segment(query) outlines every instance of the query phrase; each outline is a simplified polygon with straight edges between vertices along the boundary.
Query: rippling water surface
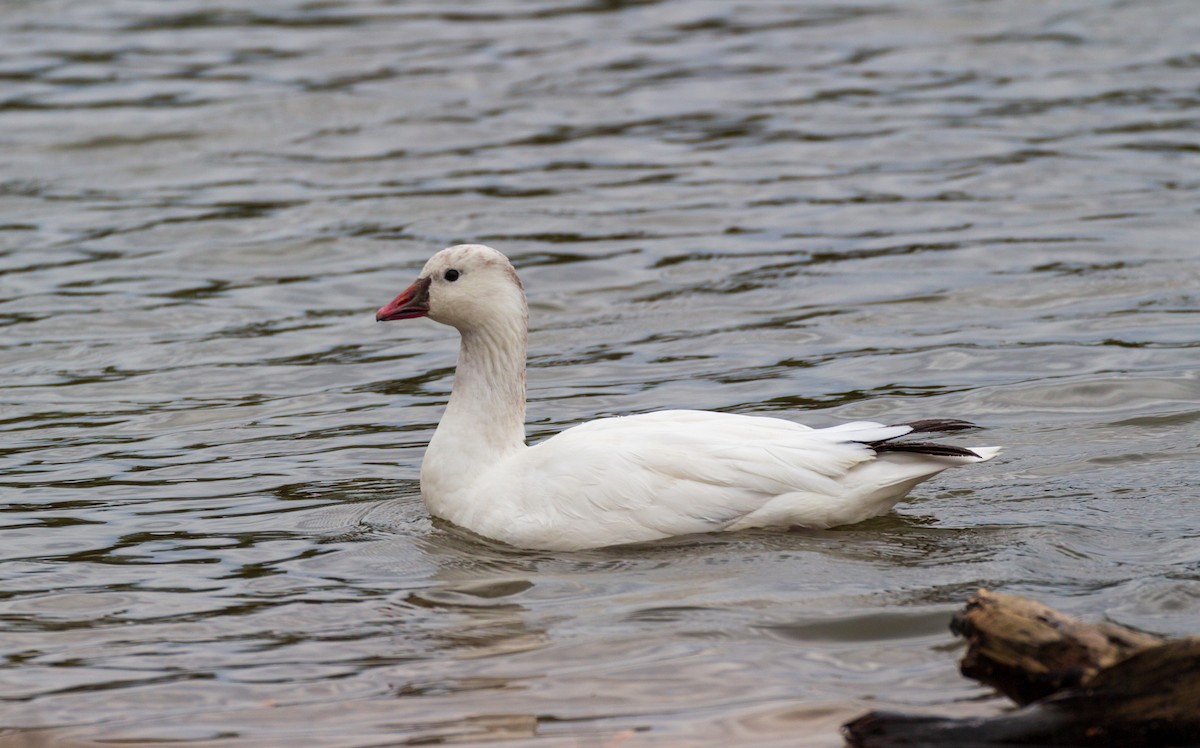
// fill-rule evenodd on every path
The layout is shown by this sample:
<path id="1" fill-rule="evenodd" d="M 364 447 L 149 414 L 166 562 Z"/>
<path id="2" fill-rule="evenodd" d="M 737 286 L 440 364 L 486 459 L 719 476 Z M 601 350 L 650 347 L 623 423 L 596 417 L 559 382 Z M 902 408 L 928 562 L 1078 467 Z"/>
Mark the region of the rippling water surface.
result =
<path id="1" fill-rule="evenodd" d="M 1196 373 L 1200 276 L 1200 11 L 1192 1 L 783 2 L 503 0 L 493 2 L 48 0 L 0 7 L 0 648 L 0 722 L 13 745 L 85 745 L 94 742 L 348 746 L 512 739 L 556 746 L 838 745 L 837 724 L 869 708 L 986 713 L 1001 703 L 957 676 L 947 617 L 979 584 L 1035 595 L 1068 610 L 1172 635 L 1196 631 L 1200 620 L 1200 381 Z M 457 339 L 430 321 L 375 325 L 372 312 L 409 282 L 431 252 L 462 240 L 491 243 L 515 259 L 531 299 L 530 435 L 536 438 L 595 416 L 683 406 L 783 416 L 822 426 L 859 418 L 969 417 L 990 429 L 961 440 L 1008 446 L 1001 460 L 940 477 L 889 516 L 837 531 L 702 536 L 645 547 L 559 554 L 491 547 L 427 518 L 418 494 L 418 465 L 449 390 Z"/>

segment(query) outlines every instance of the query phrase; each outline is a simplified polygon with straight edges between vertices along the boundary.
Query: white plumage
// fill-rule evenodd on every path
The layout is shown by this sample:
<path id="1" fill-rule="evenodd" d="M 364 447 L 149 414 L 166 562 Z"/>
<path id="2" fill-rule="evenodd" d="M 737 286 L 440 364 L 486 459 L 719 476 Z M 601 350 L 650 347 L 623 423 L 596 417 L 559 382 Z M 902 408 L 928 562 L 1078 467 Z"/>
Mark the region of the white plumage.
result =
<path id="1" fill-rule="evenodd" d="M 463 338 L 452 395 L 421 466 L 421 491 L 431 513 L 484 536 L 525 548 L 571 550 L 645 541 L 686 534 L 777 526 L 828 527 L 853 523 L 886 512 L 916 484 L 950 467 L 988 460 L 1000 452 L 999 448 L 961 448 L 890 441 L 915 431 L 954 430 L 970 425 L 959 421 L 930 421 L 890 426 L 862 421 L 816 430 L 783 419 L 690 410 L 674 410 L 590 421 L 529 447 L 524 442 L 527 306 L 518 276 L 504 254 L 483 245 L 458 245 L 439 252 L 428 261 L 417 281 L 376 314 L 379 321 L 426 316 L 457 328 Z"/>

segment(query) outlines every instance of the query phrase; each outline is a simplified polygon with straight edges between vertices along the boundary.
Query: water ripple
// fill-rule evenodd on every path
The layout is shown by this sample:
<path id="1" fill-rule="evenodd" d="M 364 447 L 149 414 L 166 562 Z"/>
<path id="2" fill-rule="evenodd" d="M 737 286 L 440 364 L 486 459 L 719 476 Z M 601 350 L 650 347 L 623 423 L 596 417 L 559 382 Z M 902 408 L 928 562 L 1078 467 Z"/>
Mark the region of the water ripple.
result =
<path id="1" fill-rule="evenodd" d="M 574 745 L 656 740 L 673 744 L 831 745 L 838 723 L 869 707 L 990 710 L 956 674 L 944 621 L 981 583 L 1036 595 L 1074 612 L 1169 634 L 1196 633 L 1197 539 L 1178 519 L 1191 514 L 1197 452 L 1196 291 L 1197 16 L 1179 0 L 1150 4 L 1072 0 L 1039 10 L 1022 3 L 757 3 L 736 8 L 710 0 L 542 0 L 462 8 L 360 1 L 148 5 L 120 0 L 95 4 L 7 4 L 0 12 L 0 108 L 6 157 L 0 201 L 0 507 L 3 724 L 47 744 L 118 740 L 332 745 L 507 739 Z M 821 425 L 862 418 L 902 421 L 941 413 L 986 424 L 972 442 L 1006 444 L 1003 460 L 932 483 L 891 515 L 838 531 L 746 533 L 568 555 L 515 551 L 428 518 L 420 501 L 417 466 L 450 387 L 456 339 L 430 323 L 376 327 L 370 313 L 409 282 L 433 250 L 458 241 L 488 241 L 513 256 L 531 298 L 530 433 L 537 439 L 593 417 L 681 406 L 778 415 Z"/>

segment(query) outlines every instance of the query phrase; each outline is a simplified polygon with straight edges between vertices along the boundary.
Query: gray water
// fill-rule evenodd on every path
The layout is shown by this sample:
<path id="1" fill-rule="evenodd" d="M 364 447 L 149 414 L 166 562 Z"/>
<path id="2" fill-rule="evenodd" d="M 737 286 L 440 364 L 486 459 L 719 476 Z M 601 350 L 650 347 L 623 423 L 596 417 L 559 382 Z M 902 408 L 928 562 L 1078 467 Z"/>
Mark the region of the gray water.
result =
<path id="1" fill-rule="evenodd" d="M 1192 0 L 780 2 L 500 0 L 494 2 L 34 0 L 0 5 L 0 696 L 4 745 L 154 744 L 367 746 L 508 739 L 548 746 L 839 745 L 838 724 L 872 707 L 954 714 L 997 712 L 1004 704 L 957 674 L 948 617 L 978 585 L 1032 595 L 1072 612 L 1169 635 L 1200 631 L 1200 382 L 1196 367 L 1200 322 L 1200 10 Z M 1007 446 L 999 460 L 942 475 L 886 517 L 834 531 L 752 532 L 582 553 L 527 552 L 487 544 L 427 517 L 418 493 L 418 465 L 451 385 L 457 338 L 429 320 L 375 324 L 372 313 L 408 283 L 433 251 L 464 240 L 490 243 L 514 258 L 531 299 L 530 438 L 599 416 L 686 406 L 794 418 L 819 427 L 854 419 L 970 418 L 988 428 L 955 441 Z"/>

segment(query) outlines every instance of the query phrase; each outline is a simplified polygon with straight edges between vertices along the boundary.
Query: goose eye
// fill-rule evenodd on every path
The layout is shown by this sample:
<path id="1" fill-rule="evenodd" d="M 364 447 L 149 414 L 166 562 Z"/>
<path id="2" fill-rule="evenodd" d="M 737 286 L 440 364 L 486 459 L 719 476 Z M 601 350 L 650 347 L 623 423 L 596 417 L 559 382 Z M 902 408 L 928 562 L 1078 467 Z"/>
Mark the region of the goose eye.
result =
<path id="1" fill-rule="evenodd" d="M 460 276 L 460 272 L 455 269 L 449 269 L 444 273 L 444 277 L 446 281 L 453 282 L 457 280 Z"/>

